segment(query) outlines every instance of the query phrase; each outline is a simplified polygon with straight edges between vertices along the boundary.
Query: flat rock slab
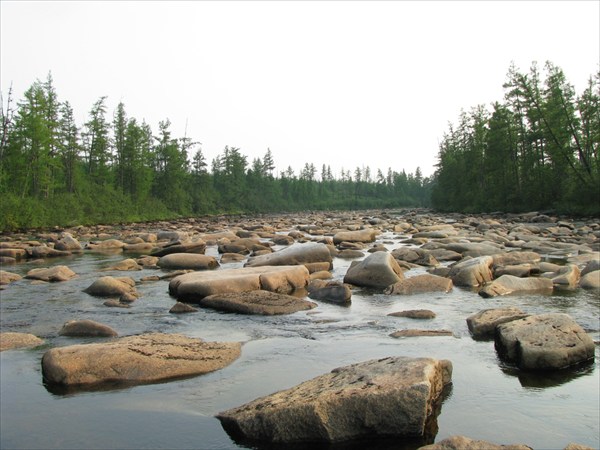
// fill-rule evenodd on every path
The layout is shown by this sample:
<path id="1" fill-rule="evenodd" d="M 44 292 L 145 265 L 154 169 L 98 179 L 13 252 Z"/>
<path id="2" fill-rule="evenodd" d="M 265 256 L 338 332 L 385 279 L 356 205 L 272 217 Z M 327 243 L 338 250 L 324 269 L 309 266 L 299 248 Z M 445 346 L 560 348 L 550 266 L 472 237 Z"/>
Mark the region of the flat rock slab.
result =
<path id="1" fill-rule="evenodd" d="M 331 254 L 328 247 L 324 244 L 320 243 L 307 243 L 303 244 L 295 244 L 282 250 L 250 258 L 244 267 L 275 266 L 303 265 L 317 263 L 326 263 L 326 270 L 331 268 L 332 260 Z"/>
<path id="2" fill-rule="evenodd" d="M 10 332 L 2 332 L 0 335 L 0 351 L 3 351 L 13 349 L 35 347 L 44 344 L 44 341 L 36 336 L 28 333 Z"/>
<path id="3" fill-rule="evenodd" d="M 542 292 L 549 293 L 553 292 L 553 281 L 547 278 L 536 278 L 532 277 L 526 278 L 521 278 L 516 276 L 505 274 L 485 285 L 479 292 L 480 297 L 488 298 L 503 295 L 522 293 Z"/>
<path id="4" fill-rule="evenodd" d="M 117 339 L 110 342 L 78 345 L 54 348 L 46 352 L 42 359 L 43 376 L 47 383 L 65 386 L 89 386 L 104 383 L 118 383 L 137 384 L 158 382 L 176 378 L 194 376 L 218 370 L 228 365 L 240 356 L 241 344 L 236 342 L 209 342 L 176 334 L 153 333 L 137 336 L 133 336 Z"/>
<path id="5" fill-rule="evenodd" d="M 408 337 L 416 337 L 439 336 L 453 336 L 452 331 L 448 330 L 435 330 L 413 329 L 405 329 L 403 330 L 399 330 L 390 334 L 390 336 L 395 338 Z"/>
<path id="6" fill-rule="evenodd" d="M 424 446 L 419 448 L 419 450 L 532 450 L 532 448 L 523 444 L 515 444 L 501 445 L 481 440 L 476 440 L 463 436 L 452 436 L 434 444 Z"/>
<path id="7" fill-rule="evenodd" d="M 290 293 L 298 289 L 304 288 L 309 283 L 309 273 L 307 268 L 302 265 L 292 266 L 264 266 L 188 273 L 174 278 L 169 284 L 169 290 L 170 294 L 189 303 L 195 303 L 210 295 L 217 294 L 263 290 L 280 293 Z"/>
<path id="8" fill-rule="evenodd" d="M 453 286 L 452 280 L 450 279 L 431 274 L 423 274 L 405 278 L 386 288 L 385 293 L 391 295 L 412 295 L 421 293 L 436 292 L 448 292 L 452 290 Z"/>
<path id="9" fill-rule="evenodd" d="M 422 436 L 444 387 L 451 382 L 452 365 L 449 361 L 426 358 L 389 357 L 378 360 L 373 360 L 335 369 L 330 373 L 319 376 L 294 387 L 253 401 L 245 405 L 222 412 L 217 415 L 225 430 L 235 439 L 280 443 L 309 442 L 336 442 L 367 437 L 388 436 Z"/>
<path id="10" fill-rule="evenodd" d="M 199 270 L 207 270 L 219 268 L 219 264 L 214 257 L 202 254 L 186 253 L 172 253 L 165 256 L 160 257 L 156 265 L 162 269 L 182 270 L 180 269 Z"/>
<path id="11" fill-rule="evenodd" d="M 72 271 L 69 267 L 61 265 L 48 268 L 39 268 L 31 269 L 24 278 L 40 280 L 48 282 L 56 282 L 67 281 L 76 276 L 76 273 Z"/>
<path id="12" fill-rule="evenodd" d="M 244 314 L 275 315 L 290 314 L 299 311 L 312 309 L 317 306 L 315 303 L 289 295 L 260 290 L 248 292 L 215 294 L 205 297 L 198 302 L 200 306 L 224 311 Z"/>
<path id="13" fill-rule="evenodd" d="M 517 365 L 520 369 L 529 370 L 549 370 L 565 368 L 594 358 L 595 347 L 592 339 L 569 315 L 557 313 L 533 315 L 526 318 L 499 325 L 496 330 L 495 346 L 501 358 Z"/>
<path id="14" fill-rule="evenodd" d="M 472 315 L 466 319 L 469 330 L 474 338 L 481 339 L 494 338 L 496 327 L 500 324 L 527 317 L 529 315 L 515 307 L 504 308 L 486 309 Z"/>
<path id="15" fill-rule="evenodd" d="M 395 312 L 388 314 L 388 316 L 397 317 L 403 317 L 417 319 L 432 319 L 436 317 L 436 315 L 433 311 L 424 309 L 419 309 L 417 310 L 408 310 Z"/>

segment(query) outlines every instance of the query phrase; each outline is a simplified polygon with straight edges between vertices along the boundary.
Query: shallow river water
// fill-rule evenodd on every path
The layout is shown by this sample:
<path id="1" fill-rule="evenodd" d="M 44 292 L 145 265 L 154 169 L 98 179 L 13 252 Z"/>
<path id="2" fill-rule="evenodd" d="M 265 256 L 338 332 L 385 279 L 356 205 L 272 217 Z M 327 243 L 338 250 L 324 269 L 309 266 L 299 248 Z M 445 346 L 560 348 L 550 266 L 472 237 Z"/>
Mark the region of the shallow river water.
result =
<path id="1" fill-rule="evenodd" d="M 231 440 L 214 416 L 219 412 L 294 385 L 343 365 L 389 356 L 421 356 L 452 360 L 454 381 L 442 404 L 435 441 L 458 434 L 502 444 L 523 443 L 537 449 L 563 448 L 572 441 L 596 448 L 600 447 L 599 347 L 594 363 L 572 370 L 546 375 L 523 374 L 506 366 L 498 359 L 492 341 L 476 341 L 470 337 L 465 318 L 484 308 L 516 306 L 529 313 L 560 312 L 570 314 L 597 342 L 600 338 L 599 293 L 580 291 L 549 295 L 513 296 L 484 299 L 471 290 L 454 287 L 453 292 L 393 297 L 355 287 L 350 307 L 319 302 L 316 309 L 285 316 L 246 316 L 202 310 L 196 313 L 176 315 L 168 313 L 175 300 L 167 294 L 168 281 L 140 283 L 137 288 L 142 295 L 129 309 L 105 307 L 102 300 L 81 292 L 101 275 L 131 276 L 136 280 L 157 272 L 150 269 L 134 272 L 97 272 L 103 268 L 132 255 L 87 253 L 67 258 L 46 260 L 42 266 L 67 264 L 79 277 L 64 283 L 37 284 L 23 278 L 1 292 L 1 331 L 29 332 L 46 339 L 46 345 L 35 349 L 0 352 L 1 384 L 0 445 L 2 449 L 150 449 L 226 449 L 248 448 Z M 48 390 L 42 381 L 41 356 L 50 347 L 97 341 L 57 336 L 64 322 L 78 318 L 92 319 L 115 328 L 121 336 L 151 332 L 178 333 L 207 340 L 243 342 L 241 357 L 228 367 L 206 375 L 164 383 L 101 391 L 60 393 Z M 388 334 L 403 328 L 450 329 L 454 336 L 393 338 Z M 438 317 L 427 321 L 387 316 L 391 312 L 409 309 L 432 309 Z M 417 448 L 417 443 L 404 445 L 398 441 L 361 443 L 351 448 Z M 334 258 L 334 279 L 342 279 L 351 261 Z M 23 275 L 37 265 L 26 263 L 4 268 Z M 395 235 L 381 235 L 378 240 L 388 242 L 388 249 L 398 245 Z M 216 247 L 208 247 L 206 253 L 217 256 Z M 413 269 L 406 276 L 422 273 L 425 269 Z M 239 262 L 222 267 L 242 266 Z"/>

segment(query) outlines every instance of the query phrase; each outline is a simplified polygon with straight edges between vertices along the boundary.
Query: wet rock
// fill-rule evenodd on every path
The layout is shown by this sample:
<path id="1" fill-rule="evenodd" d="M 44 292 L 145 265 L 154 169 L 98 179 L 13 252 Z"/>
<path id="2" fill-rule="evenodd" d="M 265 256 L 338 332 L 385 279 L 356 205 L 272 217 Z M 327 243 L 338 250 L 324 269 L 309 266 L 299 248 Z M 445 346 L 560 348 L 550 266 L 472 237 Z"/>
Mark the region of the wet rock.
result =
<path id="1" fill-rule="evenodd" d="M 153 243 L 145 242 L 138 243 L 133 243 L 124 245 L 123 250 L 124 252 L 133 253 L 144 254 L 148 254 L 154 251 L 156 247 Z"/>
<path id="2" fill-rule="evenodd" d="M 493 266 L 511 266 L 523 264 L 533 264 L 537 263 L 541 261 L 541 257 L 538 253 L 529 251 L 512 251 L 514 252 L 499 253 L 493 255 Z"/>
<path id="3" fill-rule="evenodd" d="M 502 275 L 502 276 L 487 284 L 479 291 L 479 295 L 485 298 L 518 293 L 523 293 L 540 292 L 551 293 L 553 289 L 553 285 L 552 280 L 545 278 L 522 278 L 510 275 Z"/>
<path id="4" fill-rule="evenodd" d="M 183 253 L 196 254 L 204 254 L 206 247 L 206 242 L 199 240 L 201 241 L 192 242 L 180 243 L 168 245 L 158 249 L 154 250 L 150 256 L 163 257 L 167 255 L 178 253 L 177 254 Z"/>
<path id="5" fill-rule="evenodd" d="M 263 266 L 234 269 L 225 269 L 214 271 L 193 272 L 176 277 L 169 283 L 169 290 L 170 294 L 182 300 L 193 303 L 209 295 L 222 293 L 243 292 L 262 290 L 287 294 L 307 286 L 309 279 L 309 273 L 305 266 Z"/>
<path id="6" fill-rule="evenodd" d="M 436 315 L 433 311 L 424 309 L 420 309 L 416 310 L 408 310 L 390 313 L 388 316 L 397 317 L 403 317 L 415 319 L 432 319 L 436 317 Z"/>
<path id="7" fill-rule="evenodd" d="M 125 293 L 135 293 L 135 282 L 130 278 L 131 282 L 124 278 L 117 278 L 110 276 L 105 276 L 96 280 L 87 288 L 83 291 L 93 296 L 104 297 L 116 296 L 118 297 Z"/>
<path id="8" fill-rule="evenodd" d="M 167 269 L 176 270 L 180 269 L 201 270 L 210 270 L 218 268 L 219 264 L 213 256 L 208 256 L 203 254 L 183 253 L 174 253 L 161 257 L 156 265 L 162 269 Z"/>
<path id="9" fill-rule="evenodd" d="M 16 258 L 11 257 L 7 256 L 0 256 L 0 267 L 2 266 L 16 264 L 17 261 Z"/>
<path id="10" fill-rule="evenodd" d="M 85 248 L 91 250 L 114 250 L 123 249 L 126 244 L 120 240 L 114 239 L 108 239 L 103 241 L 93 242 L 88 243 Z"/>
<path id="11" fill-rule="evenodd" d="M 260 256 L 251 257 L 245 265 L 245 267 L 278 266 L 304 265 L 314 263 L 327 263 L 327 269 L 331 269 L 332 263 L 332 258 L 329 249 L 325 244 L 319 243 L 306 243 L 302 244 L 295 244 L 279 251 Z"/>
<path id="12" fill-rule="evenodd" d="M 341 231 L 334 234 L 333 238 L 333 242 L 336 246 L 342 242 L 356 242 L 365 243 L 374 242 L 378 233 L 376 229 L 362 229 L 364 230 L 348 231 Z"/>
<path id="13" fill-rule="evenodd" d="M 349 286 L 338 281 L 313 280 L 308 286 L 307 289 L 309 294 L 309 298 L 316 300 L 320 300 L 340 304 L 350 304 L 352 292 Z"/>
<path id="14" fill-rule="evenodd" d="M 448 330 L 436 330 L 414 329 L 404 329 L 393 332 L 388 336 L 396 338 L 407 337 L 418 337 L 441 336 L 453 336 L 452 331 Z"/>
<path id="15" fill-rule="evenodd" d="M 412 295 L 420 293 L 435 292 L 448 292 L 452 290 L 453 285 L 452 280 L 442 277 L 430 274 L 422 274 L 403 279 L 387 287 L 384 292 L 389 295 Z"/>
<path id="16" fill-rule="evenodd" d="M 199 339 L 173 334 L 154 333 L 116 339 L 109 342 L 78 345 L 54 348 L 46 352 L 42 359 L 43 376 L 47 383 L 68 386 L 86 387 L 108 382 L 134 384 L 149 383 L 184 377 L 199 375 L 223 368 L 239 357 L 241 348 L 240 343 L 205 342 Z"/>
<path id="17" fill-rule="evenodd" d="M 122 294 L 121 295 L 119 298 L 119 302 L 124 303 L 132 303 L 137 300 L 137 295 L 131 292 L 127 292 Z"/>
<path id="18" fill-rule="evenodd" d="M 550 276 L 553 283 L 555 287 L 566 288 L 576 288 L 579 282 L 580 278 L 580 270 L 577 266 L 573 264 L 568 265 L 563 267 L 557 272 L 551 275 Z"/>
<path id="19" fill-rule="evenodd" d="M 502 324 L 496 328 L 495 345 L 500 357 L 524 370 L 549 370 L 562 369 L 594 358 L 595 347 L 593 341 L 589 336 L 572 318 L 565 314 L 554 313 L 536 315 Z"/>
<path id="20" fill-rule="evenodd" d="M 140 258 L 138 258 L 134 261 L 138 264 L 144 268 L 150 268 L 157 267 L 157 262 L 158 264 L 159 257 L 149 256 L 144 256 Z"/>
<path id="21" fill-rule="evenodd" d="M 338 258 L 347 259 L 358 259 L 364 257 L 364 253 L 359 250 L 345 249 L 341 251 L 336 255 Z"/>
<path id="22" fill-rule="evenodd" d="M 244 314 L 275 315 L 290 314 L 299 311 L 308 310 L 317 307 L 315 303 L 295 297 L 289 295 L 261 290 L 256 291 L 227 293 L 215 294 L 205 297 L 198 302 L 200 306 L 223 311 Z"/>
<path id="23" fill-rule="evenodd" d="M 428 251 L 436 260 L 441 261 L 458 261 L 462 259 L 462 255 L 460 253 L 450 250 L 442 248 L 435 249 Z"/>
<path id="24" fill-rule="evenodd" d="M 220 263 L 223 264 L 239 262 L 243 261 L 247 258 L 244 255 L 236 253 L 223 253 L 220 258 Z"/>
<path id="25" fill-rule="evenodd" d="M 198 310 L 199 309 L 195 308 L 188 304 L 180 302 L 178 302 L 168 311 L 171 313 L 177 314 L 186 313 L 197 312 Z"/>
<path id="26" fill-rule="evenodd" d="M 344 278 L 344 282 L 357 286 L 371 287 L 376 288 L 385 288 L 399 281 L 404 278 L 402 270 L 398 263 L 390 253 L 384 252 L 378 252 L 368 255 L 364 260 L 352 263 L 347 272 Z"/>
<path id="27" fill-rule="evenodd" d="M 287 246 L 292 245 L 295 241 L 293 237 L 289 235 L 277 235 L 272 238 L 271 237 L 272 242 L 276 245 L 283 245 Z"/>
<path id="28" fill-rule="evenodd" d="M 566 450 L 596 450 L 592 447 L 590 447 L 585 445 L 574 443 L 570 443 L 563 449 Z"/>
<path id="29" fill-rule="evenodd" d="M 61 239 L 56 242 L 54 247 L 56 250 L 72 252 L 79 252 L 83 251 L 83 248 L 79 241 L 73 237 L 70 233 L 63 233 Z"/>
<path id="30" fill-rule="evenodd" d="M 22 279 L 22 276 L 18 274 L 9 272 L 8 271 L 0 270 L 0 285 L 6 285 L 18 280 Z"/>
<path id="31" fill-rule="evenodd" d="M 58 334 L 62 336 L 79 337 L 113 337 L 119 335 L 115 330 L 108 326 L 91 320 L 73 320 L 65 323 Z"/>
<path id="32" fill-rule="evenodd" d="M 119 300 L 111 299 L 109 299 L 103 303 L 103 305 L 108 307 L 123 308 L 128 309 L 126 308 L 131 308 L 131 305 L 128 303 L 124 303 Z"/>
<path id="33" fill-rule="evenodd" d="M 119 262 L 114 265 L 107 268 L 101 269 L 104 271 L 112 271 L 110 270 L 119 271 L 133 271 L 142 270 L 142 266 L 137 263 L 134 259 L 126 259 Z"/>
<path id="34" fill-rule="evenodd" d="M 25 258 L 27 255 L 27 251 L 23 248 L 0 248 L 0 256 L 5 257 L 9 257 L 14 259 L 17 260 Z"/>
<path id="35" fill-rule="evenodd" d="M 391 254 L 395 259 L 423 266 L 436 266 L 440 264 L 433 255 L 431 255 L 429 251 L 418 248 L 413 248 L 401 247 L 396 249 L 392 250 Z"/>
<path id="36" fill-rule="evenodd" d="M 451 243 L 446 246 L 447 251 L 448 250 L 454 251 L 463 255 L 463 257 L 467 256 L 475 258 L 483 256 L 495 255 L 502 251 L 500 246 L 494 245 L 490 243 Z"/>
<path id="37" fill-rule="evenodd" d="M 62 251 L 43 245 L 28 247 L 26 250 L 28 258 L 38 258 L 59 257 L 63 257 L 71 255 L 71 252 L 67 251 Z"/>
<path id="38" fill-rule="evenodd" d="M 490 256 L 483 256 L 475 258 L 462 260 L 451 267 L 448 275 L 456 286 L 474 287 L 482 285 L 492 280 L 493 275 L 492 274 L 491 267 L 493 263 L 493 258 Z"/>
<path id="39" fill-rule="evenodd" d="M 433 444 L 427 445 L 419 448 L 418 450 L 534 450 L 530 447 L 523 444 L 516 444 L 500 445 L 481 440 L 476 440 L 463 436 L 452 436 Z"/>
<path id="40" fill-rule="evenodd" d="M 596 289 L 600 289 L 600 269 L 595 271 L 589 272 L 582 276 L 579 284 L 581 288 L 586 289 L 592 290 Z"/>
<path id="41" fill-rule="evenodd" d="M 586 264 L 584 268 L 581 272 L 582 277 L 591 272 L 597 271 L 600 270 L 600 259 L 593 259 Z"/>
<path id="42" fill-rule="evenodd" d="M 2 351 L 14 349 L 35 347 L 44 344 L 43 340 L 32 334 L 27 333 L 11 332 L 0 332 L 0 352 Z"/>
<path id="43" fill-rule="evenodd" d="M 39 268 L 31 269 L 24 278 L 39 280 L 49 282 L 56 282 L 67 281 L 76 276 L 76 273 L 66 266 L 61 265 L 48 268 Z"/>
<path id="44" fill-rule="evenodd" d="M 468 317 L 466 320 L 469 330 L 475 339 L 490 339 L 494 338 L 496 327 L 501 324 L 528 317 L 528 314 L 515 307 L 503 308 L 485 309 Z"/>
<path id="45" fill-rule="evenodd" d="M 494 266 L 493 271 L 494 277 L 497 278 L 501 277 L 503 275 L 509 275 L 519 277 L 527 277 L 531 275 L 532 271 L 535 271 L 536 269 L 532 264 L 526 263 L 524 264 L 513 265 L 501 266 Z"/>
<path id="46" fill-rule="evenodd" d="M 270 443 L 320 442 L 336 442 L 376 436 L 423 436 L 432 417 L 434 406 L 441 396 L 443 388 L 451 382 L 452 365 L 449 361 L 423 358 L 390 357 L 377 360 L 373 360 L 339 368 L 289 389 L 253 401 L 239 407 L 222 412 L 217 415 L 223 427 L 233 438 Z"/>

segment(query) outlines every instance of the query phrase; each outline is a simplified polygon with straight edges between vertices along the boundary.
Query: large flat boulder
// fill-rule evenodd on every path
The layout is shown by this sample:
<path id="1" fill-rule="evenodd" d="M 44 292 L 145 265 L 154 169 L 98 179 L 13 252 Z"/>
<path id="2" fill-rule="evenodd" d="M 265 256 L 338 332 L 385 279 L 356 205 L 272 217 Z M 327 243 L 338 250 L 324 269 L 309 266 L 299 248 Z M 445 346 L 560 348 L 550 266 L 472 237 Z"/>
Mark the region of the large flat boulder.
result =
<path id="1" fill-rule="evenodd" d="M 103 343 L 85 344 L 54 348 L 46 352 L 42 359 L 43 376 L 47 383 L 66 386 L 88 386 L 103 383 L 117 383 L 138 384 L 156 382 L 177 378 L 199 375 L 223 368 L 240 356 L 241 344 L 236 342 L 209 342 L 176 334 L 151 333 L 143 335 L 126 337 Z"/>
<path id="2" fill-rule="evenodd" d="M 183 301 L 194 303 L 209 295 L 225 293 L 246 292 L 260 290 L 282 293 L 290 293 L 298 289 L 305 288 L 309 281 L 309 273 L 307 268 L 301 265 L 294 266 L 263 266 L 188 273 L 174 278 L 169 284 L 169 293 Z"/>
<path id="3" fill-rule="evenodd" d="M 367 229 L 358 230 L 354 231 L 341 231 L 334 234 L 333 239 L 333 243 L 337 245 L 343 242 L 358 242 L 367 243 L 375 241 L 378 233 L 378 231 L 374 229 L 367 228 Z"/>
<path id="4" fill-rule="evenodd" d="M 506 308 L 495 308 L 482 310 L 470 316 L 466 319 L 468 328 L 474 338 L 479 339 L 493 339 L 495 334 L 495 329 L 500 324 L 527 317 L 529 315 L 515 307 L 508 307 Z"/>
<path id="5" fill-rule="evenodd" d="M 30 279 L 34 279 L 49 282 L 56 282 L 67 281 L 76 276 L 76 273 L 72 271 L 68 266 L 60 265 L 49 268 L 36 268 L 32 269 L 26 274 L 25 278 Z"/>
<path id="6" fill-rule="evenodd" d="M 479 291 L 479 295 L 485 298 L 518 293 L 544 292 L 551 293 L 553 289 L 553 281 L 547 278 L 535 278 L 533 277 L 523 278 L 511 275 L 503 275 L 487 284 Z"/>
<path id="7" fill-rule="evenodd" d="M 493 263 L 493 258 L 490 256 L 481 256 L 479 257 L 462 260 L 451 267 L 448 275 L 456 286 L 473 287 L 482 285 L 492 280 L 493 277 L 491 268 Z"/>
<path id="8" fill-rule="evenodd" d="M 448 292 L 452 290 L 453 284 L 451 279 L 430 274 L 422 274 L 406 278 L 405 278 L 386 288 L 385 293 L 391 295 L 411 295 L 420 293 L 437 292 Z"/>
<path id="9" fill-rule="evenodd" d="M 529 370 L 543 370 L 562 369 L 594 358 L 595 345 L 593 341 L 587 333 L 569 315 L 558 313 L 549 313 L 530 316 L 526 318 L 499 325 L 496 329 L 495 346 L 501 358 L 517 365 L 520 369 Z"/>
<path id="10" fill-rule="evenodd" d="M 440 398 L 444 386 L 451 382 L 452 365 L 449 361 L 426 358 L 390 357 L 338 368 L 294 387 L 253 401 L 244 405 L 217 414 L 225 430 L 235 439 L 272 443 L 319 442 L 337 442 L 368 437 L 418 437 L 424 434 L 428 420 L 432 419 L 435 404 Z"/>
<path id="11" fill-rule="evenodd" d="M 312 302 L 285 294 L 281 294 L 258 289 L 257 291 L 233 293 L 225 293 L 215 294 L 205 297 L 198 302 L 200 306 L 214 309 L 222 311 L 246 314 L 271 315 L 277 315 L 290 314 L 299 311 L 315 308 L 316 304 Z"/>
<path id="12" fill-rule="evenodd" d="M 319 243 L 306 243 L 302 244 L 295 244 L 282 250 L 250 258 L 244 267 L 277 266 L 304 265 L 308 265 L 316 263 L 327 263 L 328 269 L 331 269 L 332 258 L 329 249 L 325 244 Z M 321 266 L 319 270 L 323 270 Z"/>
<path id="13" fill-rule="evenodd" d="M 352 285 L 376 288 L 386 288 L 404 278 L 403 272 L 400 266 L 396 260 L 390 253 L 384 252 L 377 252 L 371 254 L 362 261 L 353 262 L 346 273 L 343 281 Z"/>

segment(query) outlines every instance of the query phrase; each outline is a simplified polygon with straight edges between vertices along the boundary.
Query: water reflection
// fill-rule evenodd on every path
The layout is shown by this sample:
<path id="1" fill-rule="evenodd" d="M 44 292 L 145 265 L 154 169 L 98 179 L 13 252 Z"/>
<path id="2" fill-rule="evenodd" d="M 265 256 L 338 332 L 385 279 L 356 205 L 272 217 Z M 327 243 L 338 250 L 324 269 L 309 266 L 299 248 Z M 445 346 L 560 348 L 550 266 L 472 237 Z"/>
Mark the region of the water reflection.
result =
<path id="1" fill-rule="evenodd" d="M 543 389 L 556 387 L 570 382 L 576 379 L 587 375 L 591 375 L 594 371 L 595 367 L 594 358 L 572 367 L 564 369 L 552 371 L 523 371 L 515 367 L 501 362 L 500 367 L 503 373 L 512 377 L 517 377 L 522 387 L 536 389 Z"/>

